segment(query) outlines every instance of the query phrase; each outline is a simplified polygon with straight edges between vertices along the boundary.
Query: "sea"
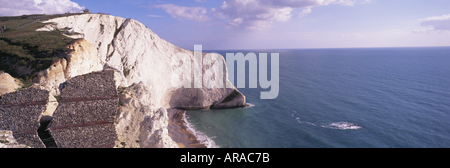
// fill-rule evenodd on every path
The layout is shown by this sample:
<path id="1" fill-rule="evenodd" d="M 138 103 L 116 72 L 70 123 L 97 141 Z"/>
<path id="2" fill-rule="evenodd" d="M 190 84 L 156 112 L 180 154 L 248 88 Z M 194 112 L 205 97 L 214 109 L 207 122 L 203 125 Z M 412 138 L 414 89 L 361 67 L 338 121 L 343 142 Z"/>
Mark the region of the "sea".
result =
<path id="1" fill-rule="evenodd" d="M 269 91 L 259 86 L 255 89 L 249 88 L 248 81 L 245 88 L 239 88 L 251 106 L 244 108 L 213 110 L 190 110 L 185 113 L 184 122 L 203 144 L 212 148 L 367 148 L 450 148 L 450 47 L 417 47 L 415 48 L 359 48 L 337 49 L 291 49 L 269 50 L 216 50 L 204 51 L 218 53 L 224 56 L 228 53 L 268 53 L 270 63 L 270 53 L 279 53 L 279 94 L 277 98 L 265 100 L 260 98 L 261 91 Z"/>

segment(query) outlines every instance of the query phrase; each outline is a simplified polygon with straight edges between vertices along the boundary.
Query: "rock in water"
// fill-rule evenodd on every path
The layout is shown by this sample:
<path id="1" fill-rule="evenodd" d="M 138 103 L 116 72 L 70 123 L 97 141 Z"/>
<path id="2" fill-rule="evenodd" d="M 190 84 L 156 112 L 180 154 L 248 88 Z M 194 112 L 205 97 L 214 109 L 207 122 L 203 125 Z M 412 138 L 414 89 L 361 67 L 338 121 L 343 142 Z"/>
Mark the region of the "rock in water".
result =
<path id="1" fill-rule="evenodd" d="M 180 48 L 162 39 L 140 22 L 132 19 L 126 19 L 109 15 L 95 14 L 84 14 L 52 19 L 46 22 L 53 22 L 57 24 L 57 28 L 72 27 L 74 31 L 82 34 L 86 40 L 96 46 L 101 64 L 120 71 L 125 79 L 124 85 L 129 86 L 134 83 L 142 82 L 149 90 L 152 96 L 150 100 L 157 107 L 194 109 L 209 108 L 225 108 L 242 107 L 246 105 L 245 98 L 235 87 L 231 88 L 179 88 L 171 82 L 171 78 L 180 76 L 179 72 L 191 72 L 191 76 L 200 75 L 189 69 L 181 69 L 181 71 L 175 71 L 176 67 L 172 65 L 173 58 L 178 54 L 186 54 L 191 62 L 194 62 L 194 52 Z M 224 69 L 224 83 L 229 83 L 226 67 Z M 208 67 L 203 66 L 202 73 L 205 73 Z M 220 59 L 224 60 L 222 56 L 218 55 Z M 204 52 L 202 58 L 206 57 Z"/>

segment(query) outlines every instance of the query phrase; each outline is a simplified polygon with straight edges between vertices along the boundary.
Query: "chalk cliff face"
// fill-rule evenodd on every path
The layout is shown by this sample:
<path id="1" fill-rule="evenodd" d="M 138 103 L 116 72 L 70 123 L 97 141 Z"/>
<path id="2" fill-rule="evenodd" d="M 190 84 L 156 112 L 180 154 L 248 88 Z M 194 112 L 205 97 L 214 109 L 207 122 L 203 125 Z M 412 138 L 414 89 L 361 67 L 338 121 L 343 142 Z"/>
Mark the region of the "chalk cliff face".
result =
<path id="1" fill-rule="evenodd" d="M 178 148 L 177 144 L 172 140 L 168 134 L 168 115 L 165 108 L 157 108 L 150 100 L 152 95 L 144 85 L 138 84 L 136 83 L 126 88 L 118 88 L 119 101 L 118 115 L 115 120 L 115 125 L 118 137 L 116 143 L 116 147 L 145 148 Z"/>
<path id="2" fill-rule="evenodd" d="M 20 84 L 19 80 L 18 80 L 14 78 L 10 75 L 9 74 L 4 72 L 0 72 L 0 95 L 2 95 L 8 93 L 13 92 L 20 87 L 19 83 Z"/>
<path id="3" fill-rule="evenodd" d="M 124 86 L 129 86 L 134 83 L 142 82 L 150 91 L 152 95 L 150 99 L 157 107 L 194 109 L 203 108 L 216 108 L 239 107 L 245 106 L 245 97 L 235 88 L 218 88 L 206 89 L 205 87 L 196 89 L 192 88 L 177 88 L 171 81 L 173 76 L 178 77 L 181 75 L 175 71 L 175 67 L 171 62 L 176 54 L 185 53 L 193 63 L 194 52 L 180 48 L 162 39 L 148 28 L 136 20 L 98 14 L 84 14 L 80 15 L 57 18 L 47 21 L 57 23 L 56 28 L 73 28 L 74 31 L 82 34 L 86 40 L 94 45 L 98 51 L 98 57 L 102 65 L 118 70 L 122 73 L 122 77 L 126 79 L 123 83 Z M 188 69 L 182 69 L 181 72 L 192 72 L 190 76 L 199 75 Z M 229 82 L 227 78 L 226 68 L 225 69 L 224 82 Z M 203 66 L 202 73 L 205 73 L 208 67 Z"/>
<path id="4" fill-rule="evenodd" d="M 38 72 L 36 76 L 33 80 L 33 82 L 38 83 L 45 87 L 46 90 L 49 90 L 51 95 L 60 95 L 59 85 L 65 81 L 76 76 L 85 74 L 96 71 L 99 71 L 103 69 L 103 66 L 98 58 L 98 53 L 96 49 L 92 44 L 87 41 L 83 39 L 79 39 L 72 44 L 66 47 L 73 50 L 67 54 L 66 59 L 61 59 L 54 62 L 48 69 Z"/>

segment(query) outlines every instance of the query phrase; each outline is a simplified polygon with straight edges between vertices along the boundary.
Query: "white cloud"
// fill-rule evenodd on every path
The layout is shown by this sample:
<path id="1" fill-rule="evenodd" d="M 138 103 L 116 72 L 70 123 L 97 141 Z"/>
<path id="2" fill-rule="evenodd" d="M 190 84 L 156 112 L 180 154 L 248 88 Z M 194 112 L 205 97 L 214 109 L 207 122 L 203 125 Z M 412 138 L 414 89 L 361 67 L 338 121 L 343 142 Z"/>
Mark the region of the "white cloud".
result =
<path id="1" fill-rule="evenodd" d="M 13 0 L 15 1 L 7 0 L 0 0 L 0 16 L 16 16 L 28 14 L 62 14 L 68 12 L 81 12 L 86 7 L 81 6 L 76 3 L 69 0 Z"/>
<path id="2" fill-rule="evenodd" d="M 345 6 L 352 6 L 357 3 L 368 3 L 372 0 L 226 0 L 222 5 L 218 11 L 214 7 L 214 12 L 221 14 L 215 14 L 221 16 L 228 18 L 228 27 L 251 29 L 264 29 L 270 26 L 273 22 L 278 21 L 286 21 L 290 19 L 293 11 L 303 8 L 303 10 L 297 14 L 300 17 L 304 17 L 308 14 L 312 12 L 311 7 L 321 6 L 335 4 L 339 4 Z M 237 19 L 240 22 L 236 22 Z"/>
<path id="3" fill-rule="evenodd" d="M 148 8 L 160 8 L 164 10 L 174 18 L 181 20 L 185 19 L 195 21 L 209 21 L 213 20 L 217 21 L 221 24 L 223 24 L 228 28 L 260 30 L 270 27 L 275 22 L 287 21 L 291 19 L 294 11 L 300 18 L 305 17 L 312 12 L 312 7 L 336 4 L 346 6 L 352 6 L 356 4 L 370 3 L 373 0 L 227 0 L 218 8 L 212 8 L 208 11 L 205 7 L 188 7 L 169 4 L 149 5 Z M 206 0 L 195 0 L 195 2 L 206 2 Z"/>
<path id="4" fill-rule="evenodd" d="M 423 19 L 419 19 L 420 23 L 421 26 L 426 27 L 428 27 L 426 29 L 416 30 L 412 32 L 415 33 L 436 33 L 449 32 L 450 30 L 450 14 L 446 15 L 429 17 Z"/>
<path id="5" fill-rule="evenodd" d="M 207 11 L 207 9 L 203 7 L 190 7 L 180 6 L 172 4 L 161 4 L 160 5 L 156 5 L 152 6 L 155 8 L 159 8 L 163 9 L 168 13 L 174 18 L 179 19 L 186 19 L 196 21 L 207 21 L 211 19 L 206 15 Z"/>
<path id="6" fill-rule="evenodd" d="M 298 16 L 301 18 L 306 16 L 313 11 L 311 9 L 309 6 L 308 8 L 304 9 L 300 12 Z"/>
<path id="7" fill-rule="evenodd" d="M 228 19 L 228 26 L 237 28 L 242 27 L 249 29 L 263 29 L 271 25 L 275 21 L 286 21 L 290 19 L 293 8 L 284 6 L 279 6 L 275 4 L 265 4 L 265 1 L 253 0 L 240 1 L 238 0 L 229 0 L 224 2 L 220 8 L 220 13 Z M 278 7 L 273 7 L 272 5 L 276 6 Z"/>
<path id="8" fill-rule="evenodd" d="M 450 14 L 447 15 L 439 16 L 428 17 L 424 19 L 419 19 L 419 21 L 437 21 L 446 20 L 450 20 Z"/>
<path id="9" fill-rule="evenodd" d="M 353 6 L 356 2 L 352 0 L 337 0 L 337 1 L 333 3 L 338 4 L 340 4 L 346 6 Z"/>
<path id="10" fill-rule="evenodd" d="M 164 16 L 156 15 L 147 15 L 150 17 L 162 17 Z"/>

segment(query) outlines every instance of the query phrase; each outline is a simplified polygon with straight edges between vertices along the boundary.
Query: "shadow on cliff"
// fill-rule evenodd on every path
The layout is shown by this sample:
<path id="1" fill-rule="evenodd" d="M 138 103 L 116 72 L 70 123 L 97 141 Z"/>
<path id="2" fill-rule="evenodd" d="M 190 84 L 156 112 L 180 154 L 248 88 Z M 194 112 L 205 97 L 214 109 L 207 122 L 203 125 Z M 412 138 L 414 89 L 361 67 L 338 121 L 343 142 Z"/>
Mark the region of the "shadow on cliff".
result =
<path id="1" fill-rule="evenodd" d="M 169 106 L 172 108 L 189 110 L 196 109 L 216 109 L 233 108 L 237 108 L 246 106 L 245 96 L 236 89 L 222 88 L 218 89 L 218 88 L 211 89 L 203 88 L 181 88 L 173 91 L 169 93 L 170 97 Z"/>
<path id="2" fill-rule="evenodd" d="M 43 116 L 40 121 L 40 126 L 38 130 L 37 129 L 38 135 L 39 137 L 44 144 L 46 148 L 57 148 L 56 142 L 55 141 L 51 135 L 48 130 L 49 127 L 51 127 L 51 122 L 53 118 L 52 116 Z"/>
<path id="3" fill-rule="evenodd" d="M 199 88 L 182 88 L 169 92 L 170 97 L 169 105 L 171 108 L 180 109 L 202 109 L 209 108 L 209 104 L 208 106 L 204 101 L 205 96 L 203 90 Z"/>

